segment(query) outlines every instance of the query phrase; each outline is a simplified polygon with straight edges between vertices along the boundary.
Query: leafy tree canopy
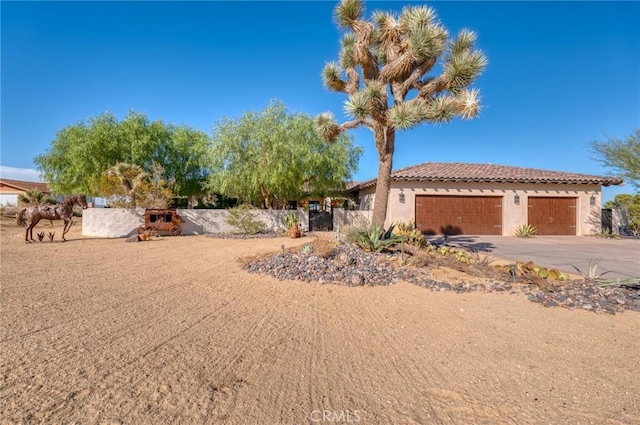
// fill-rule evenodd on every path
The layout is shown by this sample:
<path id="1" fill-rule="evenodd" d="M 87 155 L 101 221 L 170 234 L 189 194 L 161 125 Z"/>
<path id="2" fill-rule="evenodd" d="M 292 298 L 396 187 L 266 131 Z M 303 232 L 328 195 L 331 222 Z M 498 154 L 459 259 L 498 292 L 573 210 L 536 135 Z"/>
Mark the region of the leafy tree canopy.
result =
<path id="1" fill-rule="evenodd" d="M 175 195 L 189 195 L 201 192 L 200 184 L 205 180 L 208 173 L 205 165 L 210 141 L 206 133 L 184 126 L 176 126 L 158 121 L 151 122 L 145 114 L 130 111 L 126 118 L 120 122 L 112 113 L 106 113 L 60 130 L 46 153 L 36 157 L 35 162 L 55 193 L 82 193 L 100 196 L 101 178 L 106 171 L 118 163 L 125 163 L 140 167 L 143 171 L 153 174 L 153 164 L 161 164 L 164 169 L 164 177 L 173 183 Z"/>
<path id="2" fill-rule="evenodd" d="M 611 138 L 604 142 L 595 141 L 591 142 L 591 148 L 596 153 L 598 161 L 605 166 L 611 168 L 622 178 L 629 182 L 638 190 L 640 190 L 640 129 L 636 129 L 632 134 L 628 136 L 623 140 Z"/>
<path id="3" fill-rule="evenodd" d="M 299 200 L 308 194 L 324 196 L 342 188 L 355 170 L 361 153 L 361 148 L 353 146 L 351 138 L 345 135 L 337 138 L 334 144 L 326 144 L 315 131 L 313 119 L 303 114 L 288 112 L 282 102 L 274 101 L 262 112 L 247 112 L 239 120 L 226 118 L 217 123 L 213 130 L 213 142 L 210 159 L 211 172 L 206 186 L 210 191 L 257 205 L 261 204 L 268 208 L 284 207 L 287 200 Z"/>

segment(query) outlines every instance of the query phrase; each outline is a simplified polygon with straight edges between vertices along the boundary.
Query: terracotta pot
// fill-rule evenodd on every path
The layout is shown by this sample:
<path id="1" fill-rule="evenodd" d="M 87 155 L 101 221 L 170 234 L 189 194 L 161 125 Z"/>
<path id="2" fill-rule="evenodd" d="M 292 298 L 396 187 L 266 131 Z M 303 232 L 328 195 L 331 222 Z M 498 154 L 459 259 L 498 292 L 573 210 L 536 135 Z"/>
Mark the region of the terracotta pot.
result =
<path id="1" fill-rule="evenodd" d="M 300 234 L 297 228 L 298 227 L 291 227 L 289 231 L 289 237 L 292 238 L 296 238 L 300 237 Z"/>

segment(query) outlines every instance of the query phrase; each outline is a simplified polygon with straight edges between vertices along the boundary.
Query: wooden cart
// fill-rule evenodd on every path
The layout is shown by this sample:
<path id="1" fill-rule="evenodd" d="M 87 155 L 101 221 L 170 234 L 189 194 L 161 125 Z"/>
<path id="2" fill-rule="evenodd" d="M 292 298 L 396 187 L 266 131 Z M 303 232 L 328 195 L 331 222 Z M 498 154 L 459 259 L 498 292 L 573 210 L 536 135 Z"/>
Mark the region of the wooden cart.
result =
<path id="1" fill-rule="evenodd" d="M 177 213 L 176 209 L 145 209 L 145 221 L 144 225 L 140 226 L 137 233 L 142 233 L 149 230 L 157 232 L 167 232 L 172 236 L 181 236 L 182 230 L 181 224 L 186 222 Z"/>

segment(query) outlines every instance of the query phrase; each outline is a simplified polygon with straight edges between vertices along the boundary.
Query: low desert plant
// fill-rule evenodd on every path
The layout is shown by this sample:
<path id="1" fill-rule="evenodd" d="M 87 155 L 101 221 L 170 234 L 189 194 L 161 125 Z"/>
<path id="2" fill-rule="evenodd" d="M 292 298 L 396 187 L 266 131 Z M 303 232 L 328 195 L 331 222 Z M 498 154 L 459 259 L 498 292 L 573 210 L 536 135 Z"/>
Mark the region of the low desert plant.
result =
<path id="1" fill-rule="evenodd" d="M 391 249 L 394 246 L 402 241 L 402 237 L 392 233 L 394 228 L 393 224 L 386 232 L 382 225 L 365 223 L 361 223 L 357 226 L 351 227 L 347 236 L 349 240 L 357 245 L 365 251 L 378 252 Z"/>
<path id="2" fill-rule="evenodd" d="M 408 244 L 415 246 L 419 248 L 423 248 L 426 244 L 426 241 L 422 232 L 415 227 L 415 223 L 414 219 L 411 219 L 406 223 L 402 221 L 397 222 L 394 229 L 394 233 L 402 237 L 403 241 Z"/>
<path id="3" fill-rule="evenodd" d="M 572 267 L 587 281 L 594 281 L 601 280 L 602 276 L 610 272 L 606 272 L 599 274 L 597 270 L 599 265 L 600 260 L 589 259 L 588 268 L 586 272 L 584 272 L 577 267 L 578 266 L 572 265 Z"/>
<path id="4" fill-rule="evenodd" d="M 515 232 L 515 236 L 522 238 L 530 238 L 534 237 L 537 233 L 537 229 L 536 227 L 529 224 L 524 224 L 517 228 Z"/>
<path id="5" fill-rule="evenodd" d="M 304 254 L 310 254 L 314 252 L 315 250 L 313 245 L 311 244 L 306 244 L 302 246 L 301 251 Z"/>
<path id="6" fill-rule="evenodd" d="M 623 286 L 635 289 L 640 289 L 640 278 L 616 278 L 612 279 L 598 279 L 597 282 L 598 286 Z"/>
<path id="7" fill-rule="evenodd" d="M 471 258 L 469 253 L 463 249 L 457 248 L 450 246 L 446 245 L 442 245 L 436 249 L 436 252 L 442 255 L 446 256 L 450 256 L 454 258 L 458 261 L 467 264 L 471 264 Z"/>
<path id="8" fill-rule="evenodd" d="M 536 264 L 531 261 L 527 262 L 528 263 L 518 262 L 513 265 L 503 265 L 495 266 L 494 268 L 500 271 L 513 275 L 513 273 L 519 273 L 525 276 L 536 276 L 546 280 L 565 281 L 569 280 L 569 275 L 556 269 L 550 269 Z"/>
<path id="9" fill-rule="evenodd" d="M 488 253 L 483 253 L 476 251 L 472 251 L 471 256 L 471 264 L 481 267 L 489 267 L 497 260 L 492 254 Z"/>
<path id="10" fill-rule="evenodd" d="M 595 234 L 596 237 L 603 238 L 607 239 L 618 238 L 618 235 L 612 233 L 611 229 L 607 228 L 602 228 L 601 232 Z"/>
<path id="11" fill-rule="evenodd" d="M 297 214 L 293 212 L 290 213 L 284 216 L 283 221 L 287 229 L 289 229 L 293 227 L 297 228 L 299 224 L 299 218 Z"/>
<path id="12" fill-rule="evenodd" d="M 228 214 L 227 223 L 232 226 L 239 228 L 242 233 L 248 235 L 252 235 L 263 232 L 265 228 L 265 224 L 256 218 L 247 205 L 244 204 L 237 207 L 232 208 L 228 210 Z"/>

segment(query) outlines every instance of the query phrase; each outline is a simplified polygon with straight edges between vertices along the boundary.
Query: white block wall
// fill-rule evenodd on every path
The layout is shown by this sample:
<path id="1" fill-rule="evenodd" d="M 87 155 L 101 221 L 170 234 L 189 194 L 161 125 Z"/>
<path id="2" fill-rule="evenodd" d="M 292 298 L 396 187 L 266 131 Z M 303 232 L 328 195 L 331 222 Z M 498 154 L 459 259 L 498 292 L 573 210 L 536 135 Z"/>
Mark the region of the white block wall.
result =
<path id="1" fill-rule="evenodd" d="M 82 232 L 83 236 L 114 238 L 127 237 L 137 233 L 138 227 L 144 224 L 144 209 L 102 208 L 90 208 L 83 211 Z M 191 235 L 235 232 L 239 229 L 227 224 L 228 210 L 186 209 L 178 209 L 177 213 L 186 221 L 182 225 L 183 235 Z M 254 217 L 264 223 L 267 231 L 275 231 L 284 230 L 283 217 L 293 211 L 281 210 L 253 210 Z M 303 210 L 296 211 L 303 226 L 308 229 L 308 216 Z"/>
<path id="2" fill-rule="evenodd" d="M 82 232 L 83 236 L 114 238 L 123 237 L 127 237 L 137 233 L 137 227 L 144 223 L 144 209 L 103 208 L 89 208 L 82 211 Z"/>

